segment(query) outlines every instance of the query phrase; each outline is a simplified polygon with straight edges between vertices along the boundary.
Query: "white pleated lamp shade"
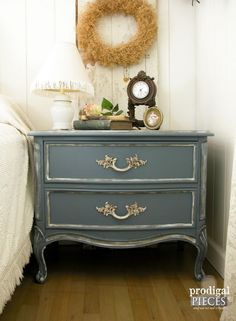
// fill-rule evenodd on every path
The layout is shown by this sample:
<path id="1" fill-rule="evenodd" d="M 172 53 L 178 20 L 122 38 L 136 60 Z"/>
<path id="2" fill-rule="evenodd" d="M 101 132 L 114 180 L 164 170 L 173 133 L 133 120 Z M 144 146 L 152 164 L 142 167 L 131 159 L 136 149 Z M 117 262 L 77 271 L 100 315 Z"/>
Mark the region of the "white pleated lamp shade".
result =
<path id="1" fill-rule="evenodd" d="M 57 43 L 54 47 L 31 86 L 31 91 L 37 94 L 42 95 L 54 95 L 59 92 L 68 93 L 81 93 L 90 95 L 94 95 L 94 89 L 92 84 L 89 79 L 85 68 L 78 50 L 75 44 L 71 43 L 64 42 L 62 43 Z"/>
<path id="2" fill-rule="evenodd" d="M 39 95 L 54 96 L 54 100 L 51 107 L 52 125 L 52 130 L 68 130 L 72 129 L 72 123 L 75 111 L 72 105 L 70 94 L 94 95 L 94 89 L 89 79 L 78 50 L 75 44 L 63 42 L 64 43 L 57 43 L 54 47 L 40 71 L 31 86 L 31 91 Z"/>

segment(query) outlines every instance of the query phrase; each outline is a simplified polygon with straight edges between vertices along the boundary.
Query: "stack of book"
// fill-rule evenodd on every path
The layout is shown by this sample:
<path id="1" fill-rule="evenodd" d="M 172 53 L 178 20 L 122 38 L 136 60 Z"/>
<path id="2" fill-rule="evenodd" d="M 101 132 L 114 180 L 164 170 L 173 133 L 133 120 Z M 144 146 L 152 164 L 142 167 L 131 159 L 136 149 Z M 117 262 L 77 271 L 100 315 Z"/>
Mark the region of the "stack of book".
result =
<path id="1" fill-rule="evenodd" d="M 118 120 L 111 119 L 113 120 L 105 119 L 98 119 L 80 120 L 76 120 L 73 122 L 73 126 L 75 130 L 131 130 L 132 128 L 132 121 L 131 121 L 127 118 L 125 119 L 116 119 Z"/>

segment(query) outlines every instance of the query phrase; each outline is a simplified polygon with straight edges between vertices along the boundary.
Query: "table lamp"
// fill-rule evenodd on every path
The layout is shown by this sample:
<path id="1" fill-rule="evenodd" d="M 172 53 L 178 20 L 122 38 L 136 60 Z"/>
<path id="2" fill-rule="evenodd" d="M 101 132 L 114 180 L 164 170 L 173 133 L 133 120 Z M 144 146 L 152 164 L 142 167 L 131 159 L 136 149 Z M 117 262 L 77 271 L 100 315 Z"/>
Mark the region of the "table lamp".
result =
<path id="1" fill-rule="evenodd" d="M 39 95 L 54 96 L 54 102 L 51 108 L 51 113 L 53 124 L 53 130 L 66 129 L 72 129 L 72 122 L 74 115 L 74 108 L 73 108 L 70 94 L 77 94 L 81 93 L 86 94 L 93 95 L 94 91 L 93 87 L 89 79 L 78 50 L 75 44 L 63 42 L 65 43 L 57 43 L 50 54 L 31 86 L 31 91 Z"/>

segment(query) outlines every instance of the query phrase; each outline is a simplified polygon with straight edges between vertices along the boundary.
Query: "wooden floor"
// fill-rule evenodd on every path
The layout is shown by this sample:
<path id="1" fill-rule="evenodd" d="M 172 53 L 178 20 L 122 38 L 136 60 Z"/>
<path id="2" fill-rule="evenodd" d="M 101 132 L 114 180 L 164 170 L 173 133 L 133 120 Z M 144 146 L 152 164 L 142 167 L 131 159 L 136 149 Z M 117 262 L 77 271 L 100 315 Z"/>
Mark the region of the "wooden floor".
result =
<path id="1" fill-rule="evenodd" d="M 26 268 L 24 281 L 16 290 L 12 299 L 7 305 L 3 313 L 0 317 L 0 321 L 142 321 L 218 321 L 220 317 L 220 310 L 195 310 L 190 306 L 189 287 L 199 287 L 200 283 L 195 281 L 193 277 L 193 267 L 196 251 L 191 245 L 185 245 L 183 251 L 178 251 L 176 242 L 168 244 L 162 244 L 155 248 L 124 250 L 94 249 L 83 249 L 79 246 L 73 245 L 62 245 L 46 249 L 46 259 L 48 263 L 48 279 L 44 285 L 35 284 L 33 276 L 36 267 L 34 261 Z M 205 272 L 216 277 L 218 287 L 222 287 L 222 280 L 206 261 Z"/>

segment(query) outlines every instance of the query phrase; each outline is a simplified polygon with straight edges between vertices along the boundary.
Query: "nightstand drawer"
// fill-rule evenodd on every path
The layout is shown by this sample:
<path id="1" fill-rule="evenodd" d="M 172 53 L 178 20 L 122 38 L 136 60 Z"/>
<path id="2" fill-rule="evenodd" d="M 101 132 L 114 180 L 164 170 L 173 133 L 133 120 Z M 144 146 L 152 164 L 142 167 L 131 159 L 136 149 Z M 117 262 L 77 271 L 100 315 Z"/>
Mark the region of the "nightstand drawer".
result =
<path id="1" fill-rule="evenodd" d="M 124 181 L 131 182 L 152 182 L 196 182 L 198 177 L 196 166 L 197 162 L 197 144 L 191 143 L 182 143 L 142 144 L 117 144 L 106 143 L 102 144 L 70 143 L 45 143 L 45 182 L 98 182 L 111 181 L 115 183 Z"/>
<path id="2" fill-rule="evenodd" d="M 192 190 L 175 190 L 148 192 L 105 192 L 101 191 L 97 192 L 66 191 L 54 190 L 47 190 L 45 195 L 46 201 L 46 228 L 79 229 L 96 230 L 137 229 L 150 229 L 194 227 L 197 202 L 196 197 L 196 191 Z"/>

